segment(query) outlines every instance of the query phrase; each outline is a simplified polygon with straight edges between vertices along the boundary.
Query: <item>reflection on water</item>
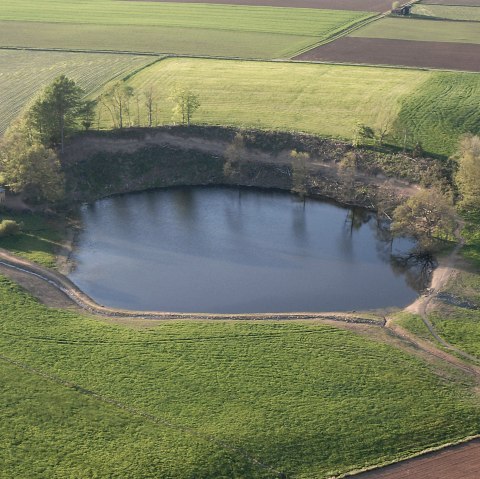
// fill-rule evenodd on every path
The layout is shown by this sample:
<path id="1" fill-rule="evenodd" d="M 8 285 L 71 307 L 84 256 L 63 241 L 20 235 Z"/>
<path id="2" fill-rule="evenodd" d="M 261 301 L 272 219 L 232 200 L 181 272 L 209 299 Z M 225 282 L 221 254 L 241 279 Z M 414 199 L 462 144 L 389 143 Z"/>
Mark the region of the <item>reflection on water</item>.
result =
<path id="1" fill-rule="evenodd" d="M 416 297 L 421 274 L 414 268 L 393 259 L 391 237 L 378 227 L 374 213 L 359 209 L 347 209 L 321 201 L 307 200 L 305 205 L 289 193 L 218 187 L 187 187 L 147 192 L 109 198 L 83 208 L 81 212 L 84 228 L 78 239 L 78 247 L 74 256 L 77 266 L 70 276 L 73 281 L 101 304 L 130 309 L 193 312 L 247 312 L 356 310 L 406 305 Z M 395 240 L 393 251 L 407 250 L 411 245 Z"/>

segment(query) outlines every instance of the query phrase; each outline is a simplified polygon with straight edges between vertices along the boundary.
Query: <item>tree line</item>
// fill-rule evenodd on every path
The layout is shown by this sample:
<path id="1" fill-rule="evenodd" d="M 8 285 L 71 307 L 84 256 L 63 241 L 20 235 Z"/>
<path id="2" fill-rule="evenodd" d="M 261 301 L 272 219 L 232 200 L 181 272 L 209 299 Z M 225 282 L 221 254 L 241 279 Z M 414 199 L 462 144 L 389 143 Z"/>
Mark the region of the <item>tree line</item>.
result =
<path id="1" fill-rule="evenodd" d="M 398 201 L 389 192 L 380 191 L 376 200 L 378 216 L 383 216 L 387 219 L 390 232 L 394 237 L 406 237 L 416 239 L 419 251 L 434 253 L 444 240 L 455 240 L 455 231 L 458 226 L 458 214 L 480 213 L 480 137 L 472 134 L 466 134 L 460 140 L 458 150 L 452 158 L 454 170 L 452 184 L 441 182 L 430 187 L 421 189 L 398 205 Z M 296 194 L 304 201 L 309 192 L 311 179 L 308 167 L 309 154 L 305 152 L 299 152 L 291 151 L 292 193 Z M 345 188 L 355 189 L 355 178 L 358 168 L 355 151 L 349 151 L 338 165 L 338 175 Z M 376 137 L 376 131 L 362 128 L 362 135 L 371 139 Z"/>
<path id="2" fill-rule="evenodd" d="M 13 193 L 22 193 L 26 200 L 33 203 L 55 203 L 63 199 L 65 194 L 65 180 L 59 157 L 64 151 L 66 139 L 72 134 L 81 130 L 89 130 L 93 125 L 98 114 L 99 106 L 103 105 L 109 111 L 115 129 L 133 125 L 132 116 L 136 108 L 138 119 L 140 98 L 146 107 L 148 122 L 146 126 L 158 126 L 158 96 L 153 86 L 139 93 L 124 82 L 115 82 L 96 100 L 86 99 L 84 90 L 77 85 L 74 80 L 62 75 L 45 88 L 20 117 L 14 121 L 0 140 L 0 182 L 8 187 Z M 172 92 L 173 116 L 185 125 L 190 125 L 194 114 L 200 106 L 199 96 L 190 90 L 177 88 Z M 140 127 L 140 119 L 136 124 Z"/>

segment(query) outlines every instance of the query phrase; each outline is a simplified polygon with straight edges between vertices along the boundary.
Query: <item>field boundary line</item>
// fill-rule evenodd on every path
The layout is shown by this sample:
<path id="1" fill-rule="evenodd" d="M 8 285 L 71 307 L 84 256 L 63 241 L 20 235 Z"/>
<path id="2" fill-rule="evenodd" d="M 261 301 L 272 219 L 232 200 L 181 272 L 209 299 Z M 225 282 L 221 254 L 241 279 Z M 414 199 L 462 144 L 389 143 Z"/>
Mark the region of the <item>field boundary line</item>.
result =
<path id="1" fill-rule="evenodd" d="M 433 72 L 445 72 L 475 74 L 479 74 L 479 72 L 466 70 L 457 70 L 444 68 L 419 67 L 400 65 L 377 64 L 365 63 L 342 62 L 315 60 L 302 60 L 293 58 L 252 58 L 225 56 L 217 56 L 186 54 L 180 54 L 161 52 L 156 53 L 140 52 L 88 50 L 56 49 L 46 49 L 30 47 L 20 47 L 0 46 L 0 50 L 27 51 L 38 52 L 69 53 L 127 55 L 132 56 L 145 56 L 160 57 L 152 63 L 158 63 L 165 60 L 172 59 L 197 59 L 227 61 L 267 63 L 273 63 L 299 65 L 303 64 L 318 65 L 329 65 L 347 67 L 378 68 L 379 69 L 394 69 Z"/>
<path id="2" fill-rule="evenodd" d="M 71 389 L 81 394 L 110 405 L 136 416 L 141 417 L 153 423 L 161 425 L 190 435 L 197 438 L 211 443 L 233 452 L 242 456 L 250 462 L 255 465 L 272 472 L 280 479 L 286 479 L 286 475 L 282 472 L 269 465 L 263 463 L 254 457 L 250 456 L 246 451 L 208 434 L 203 434 L 196 429 L 188 426 L 179 425 L 137 408 L 84 387 L 55 375 L 30 366 L 23 362 L 12 359 L 0 353 L 0 360 L 1 360 L 25 371 L 48 380 L 66 388 Z"/>

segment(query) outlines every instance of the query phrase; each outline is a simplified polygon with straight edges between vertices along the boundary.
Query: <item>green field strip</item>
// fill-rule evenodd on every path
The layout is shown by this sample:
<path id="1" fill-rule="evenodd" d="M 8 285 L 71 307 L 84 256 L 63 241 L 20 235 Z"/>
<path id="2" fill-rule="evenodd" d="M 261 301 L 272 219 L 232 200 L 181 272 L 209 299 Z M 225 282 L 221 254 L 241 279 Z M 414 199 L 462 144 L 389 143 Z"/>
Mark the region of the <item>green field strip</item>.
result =
<path id="1" fill-rule="evenodd" d="M 350 37 L 379 38 L 418 41 L 465 43 L 480 44 L 480 29 L 478 24 L 474 22 L 438 21 L 416 19 L 389 18 L 384 18 L 352 33 Z"/>
<path id="2" fill-rule="evenodd" d="M 448 73 L 435 73 L 423 84 L 402 101 L 402 106 L 397 119 L 399 129 L 405 128 L 412 133 L 427 151 L 448 156 L 455 152 L 460 135 L 467 133 L 480 134 L 480 113 L 478 107 L 480 100 L 480 75 L 473 73 Z"/>
<path id="3" fill-rule="evenodd" d="M 97 477 L 146 477 L 190 478 L 195 477 L 227 477 L 272 478 L 272 471 L 259 469 L 244 457 L 253 457 L 292 478 L 325 478 L 372 464 L 390 461 L 477 433 L 480 410 L 465 376 L 453 376 L 450 370 L 441 371 L 404 351 L 343 330 L 313 322 L 248 322 L 170 321 L 144 329 L 129 328 L 42 306 L 10 282 L 0 277 L 0 299 L 3 305 L 0 338 L 2 354 L 43 374 L 61 377 L 65 381 L 138 411 L 193 430 L 244 451 L 243 456 L 179 434 L 158 424 L 153 427 L 105 405 L 79 394 L 7 366 L 2 377 L 2 403 L 0 427 L 3 441 L 0 456 L 6 477 L 46 477 L 55 466 L 60 476 L 64 470 L 83 478 L 96 469 Z M 43 336 L 60 341 L 42 341 Z"/>
<path id="4" fill-rule="evenodd" d="M 240 6 L 236 5 L 159 3 L 153 2 L 122 2 L 107 0 L 87 0 L 80 2 L 69 2 L 65 0 L 48 0 L 40 2 L 33 0 L 27 0 L 20 2 L 13 0 L 3 0 L 0 12 L 0 20 L 44 22 L 49 23 L 81 23 L 103 25 L 129 25 L 192 28 L 286 34 L 310 36 L 327 36 L 348 25 L 372 15 L 370 12 L 362 12 L 331 10 Z"/>
<path id="5" fill-rule="evenodd" d="M 272 62 L 257 62 L 177 58 L 163 60 L 130 79 L 128 83 L 139 90 L 152 85 L 159 85 L 159 113 L 161 122 L 172 123 L 172 106 L 168 98 L 172 89 L 179 86 L 190 88 L 199 94 L 202 104 L 194 120 L 200 123 L 272 129 L 302 131 L 335 137 L 350 138 L 358 121 L 377 127 L 393 121 L 399 111 L 401 98 L 411 92 L 429 76 L 429 72 L 398 69 Z"/>
<path id="6" fill-rule="evenodd" d="M 241 32 L 188 28 L 163 27 L 70 24 L 52 23 L 8 22 L 0 22 L 0 47 L 23 47 L 45 49 L 56 49 L 93 51 L 97 50 L 114 52 L 123 51 L 164 54 L 168 53 L 177 54 L 200 55 L 251 58 L 288 58 L 300 49 L 317 41 L 317 37 L 249 32 Z"/>
<path id="7" fill-rule="evenodd" d="M 480 22 L 480 7 L 474 6 L 454 6 L 436 5 L 414 4 L 412 11 L 413 15 L 427 17 L 434 19 L 456 20 L 463 21 Z"/>
<path id="8" fill-rule="evenodd" d="M 121 78 L 127 74 L 153 62 L 154 58 L 146 56 L 101 54 L 65 53 L 61 52 L 33 52 L 9 50 L 0 50 L 0 133 L 4 132 L 9 124 L 13 120 L 41 89 L 59 75 L 65 74 L 77 81 L 80 86 L 85 89 L 87 93 L 93 93 L 99 89 L 106 83 L 114 78 Z"/>

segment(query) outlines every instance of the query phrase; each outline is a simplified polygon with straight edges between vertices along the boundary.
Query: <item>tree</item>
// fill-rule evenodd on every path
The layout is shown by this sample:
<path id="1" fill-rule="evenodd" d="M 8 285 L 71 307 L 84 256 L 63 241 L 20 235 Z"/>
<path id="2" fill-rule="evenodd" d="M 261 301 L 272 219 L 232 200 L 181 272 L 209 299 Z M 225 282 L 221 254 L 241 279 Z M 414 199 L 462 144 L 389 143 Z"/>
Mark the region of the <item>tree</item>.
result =
<path id="1" fill-rule="evenodd" d="M 375 140 L 375 131 L 370 127 L 364 124 L 358 123 L 355 128 L 353 136 L 352 146 L 357 147 L 363 144 L 368 143 L 368 140 Z"/>
<path id="2" fill-rule="evenodd" d="M 41 142 L 46 148 L 54 147 L 60 144 L 62 153 L 64 149 L 64 143 L 66 135 L 78 129 L 79 125 L 84 121 L 90 125 L 93 114 L 94 102 L 83 100 L 84 92 L 75 82 L 64 75 L 61 75 L 54 80 L 43 92 L 28 111 L 27 118 L 33 129 L 36 131 Z"/>
<path id="3" fill-rule="evenodd" d="M 297 152 L 296 150 L 292 150 L 290 154 L 292 161 L 292 183 L 291 192 L 299 195 L 301 199 L 305 202 L 305 198 L 308 192 L 308 180 L 307 161 L 309 158 L 309 154 L 305 152 Z"/>
<path id="4" fill-rule="evenodd" d="M 24 118 L 15 121 L 5 134 L 0 144 L 0 168 L 6 184 L 13 192 L 22 193 L 26 199 L 35 202 L 54 202 L 60 200 L 64 194 L 64 178 L 59 160 L 54 150 L 45 147 L 38 139 L 36 132 L 32 131 L 29 122 Z"/>
<path id="5" fill-rule="evenodd" d="M 398 237 L 411 237 L 418 241 L 420 248 L 424 250 L 432 250 L 435 244 L 438 239 L 448 239 L 453 235 L 456 225 L 456 212 L 450 200 L 436 189 L 426 189 L 418 192 L 396 208 L 393 213 L 392 233 Z"/>
<path id="6" fill-rule="evenodd" d="M 458 168 L 455 179 L 461 198 L 461 206 L 465 208 L 471 208 L 480 209 L 480 136 L 466 135 L 461 139 L 458 152 L 456 158 L 458 164 Z"/>
<path id="7" fill-rule="evenodd" d="M 149 127 L 152 127 L 153 123 L 153 116 L 156 111 L 157 103 L 157 94 L 153 86 L 151 85 L 143 92 L 144 98 L 144 103 L 147 110 L 148 124 Z"/>
<path id="8" fill-rule="evenodd" d="M 110 114 L 111 116 L 114 127 L 122 129 L 124 126 L 125 117 L 130 118 L 130 101 L 134 94 L 134 88 L 123 82 L 119 81 L 110 86 L 102 96 L 101 101 Z"/>
<path id="9" fill-rule="evenodd" d="M 172 100 L 174 104 L 173 111 L 174 117 L 180 117 L 183 125 L 191 126 L 190 125 L 193 114 L 197 111 L 200 106 L 200 101 L 198 95 L 190 90 L 182 89 L 177 89 L 172 92 L 171 100 Z"/>

